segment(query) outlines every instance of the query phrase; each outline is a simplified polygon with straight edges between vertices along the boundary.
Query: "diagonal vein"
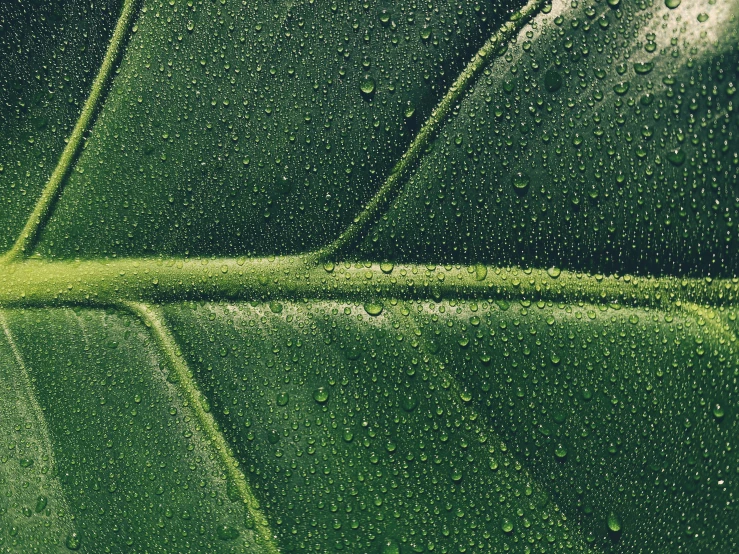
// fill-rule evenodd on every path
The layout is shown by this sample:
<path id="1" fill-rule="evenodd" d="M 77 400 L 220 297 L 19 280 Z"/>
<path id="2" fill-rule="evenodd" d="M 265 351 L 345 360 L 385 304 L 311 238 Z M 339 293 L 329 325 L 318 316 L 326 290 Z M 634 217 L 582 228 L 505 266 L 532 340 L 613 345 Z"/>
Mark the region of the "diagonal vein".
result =
<path id="1" fill-rule="evenodd" d="M 206 435 L 215 449 L 220 460 L 225 468 L 228 478 L 235 488 L 244 504 L 255 526 L 256 533 L 268 554 L 278 554 L 279 550 L 268 522 L 259 505 L 228 443 L 218 427 L 212 414 L 206 410 L 204 400 L 189 368 L 178 351 L 176 340 L 168 328 L 160 311 L 156 308 L 142 303 L 132 302 L 122 302 L 123 306 L 138 316 L 151 331 L 171 368 L 177 376 L 181 389 L 193 410 Z"/>
<path id="2" fill-rule="evenodd" d="M 8 262 L 28 254 L 35 244 L 40 230 L 47 220 L 69 172 L 83 143 L 84 136 L 91 125 L 109 79 L 125 39 L 126 33 L 135 12 L 134 8 L 137 0 L 124 0 L 122 11 L 115 28 L 101 66 L 93 82 L 90 93 L 83 107 L 79 117 L 55 168 L 45 186 L 35 206 L 19 236 L 13 246 L 0 260 L 2 262 Z"/>
<path id="3" fill-rule="evenodd" d="M 481 47 L 457 78 L 424 124 L 407 150 L 393 168 L 389 176 L 375 195 L 336 240 L 311 255 L 321 262 L 331 258 L 356 242 L 364 231 L 382 212 L 400 191 L 410 171 L 421 156 L 426 146 L 435 135 L 459 99 L 480 72 L 495 54 L 496 50 L 513 36 L 545 4 L 545 0 L 530 0 Z"/>
<path id="4" fill-rule="evenodd" d="M 413 326 L 420 343 L 424 354 L 435 361 L 435 367 L 441 376 L 449 383 L 451 391 L 456 398 L 462 398 L 462 390 L 456 375 L 446 365 L 428 346 L 428 342 L 421 330 L 421 326 L 414 315 L 409 320 L 409 326 Z M 499 466 L 504 467 L 514 466 L 515 457 L 507 450 L 499 449 L 496 453 L 490 452 L 491 458 L 495 459 Z M 568 528 L 566 515 L 554 501 L 547 501 L 562 520 L 562 526 L 563 538 L 567 538 L 572 529 Z M 473 424 L 479 431 L 481 437 L 487 435 L 486 431 L 493 433 L 498 445 L 504 442 L 495 432 L 479 423 Z M 462 406 L 470 414 L 474 414 L 473 418 L 468 419 L 477 423 L 480 415 L 474 406 Z M 584 550 L 584 542 L 580 536 L 574 537 L 570 536 L 578 549 Z M 529 477 L 528 470 L 524 469 L 525 476 Z M 543 489 L 541 484 L 536 487 Z M 393 311 L 396 318 L 398 313 Z M 537 480 L 531 479 L 532 484 Z M 525 468 L 524 464 L 520 465 Z"/>

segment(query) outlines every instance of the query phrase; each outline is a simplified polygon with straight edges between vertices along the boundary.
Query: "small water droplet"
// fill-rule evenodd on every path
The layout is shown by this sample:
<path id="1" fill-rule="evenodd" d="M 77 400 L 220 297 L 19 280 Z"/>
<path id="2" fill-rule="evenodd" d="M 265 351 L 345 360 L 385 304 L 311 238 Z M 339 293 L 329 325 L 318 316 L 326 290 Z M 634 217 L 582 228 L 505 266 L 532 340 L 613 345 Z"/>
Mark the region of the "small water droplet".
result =
<path id="1" fill-rule="evenodd" d="M 679 166 L 683 164 L 685 160 L 685 153 L 680 149 L 669 151 L 666 157 L 667 157 L 668 161 L 674 165 Z"/>
<path id="2" fill-rule="evenodd" d="M 65 544 L 68 550 L 78 550 L 81 546 L 81 538 L 77 532 L 73 532 L 66 536 Z"/>
<path id="3" fill-rule="evenodd" d="M 289 400 L 289 393 L 285 392 L 279 392 L 277 396 L 276 401 L 279 406 L 284 406 L 288 404 Z"/>
<path id="4" fill-rule="evenodd" d="M 226 541 L 231 540 L 238 538 L 240 534 L 238 530 L 230 526 L 226 525 L 220 525 L 217 530 L 217 534 L 219 539 Z"/>
<path id="5" fill-rule="evenodd" d="M 315 401 L 322 404 L 328 401 L 329 395 L 329 390 L 324 387 L 319 387 L 313 392 L 313 397 Z"/>
<path id="6" fill-rule="evenodd" d="M 404 411 L 408 412 L 412 412 L 416 408 L 418 404 L 418 400 L 416 396 L 412 394 L 406 394 L 401 400 L 401 406 Z"/>
<path id="7" fill-rule="evenodd" d="M 508 518 L 504 518 L 502 522 L 501 528 L 505 533 L 509 533 L 513 532 L 514 526 L 513 522 L 509 519 Z"/>
<path id="8" fill-rule="evenodd" d="M 514 187 L 517 192 L 522 193 L 526 192 L 530 184 L 530 178 L 526 173 L 519 172 L 514 175 L 512 183 Z"/>
<path id="9" fill-rule="evenodd" d="M 376 82 L 372 76 L 368 74 L 365 74 L 362 79 L 360 86 L 360 90 L 362 94 L 368 96 L 372 95 L 375 91 Z"/>
<path id="10" fill-rule="evenodd" d="M 383 305 L 377 302 L 369 302 L 364 304 L 364 308 L 367 314 L 373 316 L 377 316 L 381 314 L 383 310 Z"/>
<path id="11" fill-rule="evenodd" d="M 619 533 L 622 528 L 622 523 L 620 517 L 616 514 L 612 512 L 608 515 L 607 523 L 609 530 L 615 533 Z"/>

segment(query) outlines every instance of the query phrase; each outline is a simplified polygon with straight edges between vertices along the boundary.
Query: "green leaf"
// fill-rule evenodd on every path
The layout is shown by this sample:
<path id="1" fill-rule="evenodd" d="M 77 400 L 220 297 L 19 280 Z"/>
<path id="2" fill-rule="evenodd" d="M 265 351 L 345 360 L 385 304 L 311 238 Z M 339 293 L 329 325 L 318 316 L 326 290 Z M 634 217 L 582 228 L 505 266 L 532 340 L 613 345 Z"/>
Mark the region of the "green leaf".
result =
<path id="1" fill-rule="evenodd" d="M 146 0 L 88 4 L 71 2 L 0 6 L 0 116 L 6 148 L 0 154 L 0 249 L 0 431 L 0 552 L 311 552 L 733 552 L 739 548 L 738 313 L 739 140 L 734 105 L 739 66 L 737 2 L 589 2 L 336 3 L 217 0 Z M 28 142 L 30 126 L 48 118 Z"/>
<path id="2" fill-rule="evenodd" d="M 490 64 L 445 126 L 387 215 L 369 232 L 361 253 L 370 259 L 385 256 L 409 262 L 479 263 L 569 267 L 580 271 L 734 277 L 739 269 L 737 218 L 739 214 L 739 158 L 737 152 L 736 84 L 739 65 L 739 6 L 734 0 L 714 4 L 687 2 L 672 10 L 660 2 L 616 2 L 614 7 L 605 2 L 554 3 L 551 13 L 539 15 L 504 55 Z"/>
<path id="3" fill-rule="evenodd" d="M 92 81 L 103 57 L 120 9 L 120 0 L 97 1 L 94 6 L 80 0 L 41 0 L 32 2 L 3 2 L 0 8 L 0 126 L 2 130 L 2 146 L 0 156 L 0 248 L 3 252 L 12 245 L 54 168 L 89 93 Z"/>

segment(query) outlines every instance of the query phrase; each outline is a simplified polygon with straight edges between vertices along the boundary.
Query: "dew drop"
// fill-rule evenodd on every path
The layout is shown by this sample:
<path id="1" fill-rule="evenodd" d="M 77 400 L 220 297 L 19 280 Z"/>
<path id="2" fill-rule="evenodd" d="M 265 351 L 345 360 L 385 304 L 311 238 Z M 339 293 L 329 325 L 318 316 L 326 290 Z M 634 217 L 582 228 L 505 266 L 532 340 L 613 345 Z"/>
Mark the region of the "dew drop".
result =
<path id="1" fill-rule="evenodd" d="M 383 310 L 383 305 L 379 303 L 375 302 L 369 302 L 364 304 L 364 308 L 367 314 L 373 316 L 377 316 L 381 314 Z"/>
<path id="2" fill-rule="evenodd" d="M 233 527 L 226 525 L 220 525 L 217 530 L 217 534 L 218 538 L 224 541 L 234 540 L 240 536 L 239 531 Z"/>
<path id="3" fill-rule="evenodd" d="M 615 533 L 619 533 L 622 528 L 622 523 L 620 517 L 616 514 L 612 512 L 608 515 L 607 523 L 609 530 Z"/>
<path id="4" fill-rule="evenodd" d="M 506 533 L 510 533 L 514 530 L 514 525 L 512 521 L 508 518 L 504 518 L 501 526 L 502 530 Z"/>
<path id="5" fill-rule="evenodd" d="M 329 390 L 324 387 L 319 387 L 313 392 L 313 397 L 315 401 L 321 404 L 326 403 L 329 397 Z"/>
<path id="6" fill-rule="evenodd" d="M 372 95 L 375 91 L 375 87 L 376 85 L 375 81 L 373 77 L 367 74 L 365 74 L 362 79 L 360 86 L 360 90 L 362 94 L 368 96 Z"/>
<path id="7" fill-rule="evenodd" d="M 520 193 L 525 193 L 530 185 L 530 177 L 524 173 L 519 172 L 514 175 L 512 183 L 516 191 Z"/>
<path id="8" fill-rule="evenodd" d="M 617 84 L 613 86 L 613 89 L 616 94 L 621 96 L 627 93 L 630 87 L 630 83 L 628 81 L 624 81 L 624 82 L 617 83 Z"/>
<path id="9" fill-rule="evenodd" d="M 289 393 L 285 392 L 279 392 L 277 396 L 276 401 L 279 406 L 284 406 L 288 404 L 289 400 Z"/>
<path id="10" fill-rule="evenodd" d="M 634 63 L 634 71 L 638 74 L 647 74 L 651 72 L 654 66 L 653 62 L 644 62 L 640 63 Z"/>
<path id="11" fill-rule="evenodd" d="M 72 532 L 66 537 L 65 544 L 68 550 L 78 550 L 81 546 L 81 538 L 77 532 Z"/>
<path id="12" fill-rule="evenodd" d="M 676 166 L 679 166 L 683 164 L 685 160 L 685 153 L 681 149 L 677 149 L 669 152 L 666 156 L 669 162 Z"/>
<path id="13" fill-rule="evenodd" d="M 398 542 L 394 539 L 390 538 L 387 538 L 383 541 L 382 554 L 400 554 L 400 546 Z"/>

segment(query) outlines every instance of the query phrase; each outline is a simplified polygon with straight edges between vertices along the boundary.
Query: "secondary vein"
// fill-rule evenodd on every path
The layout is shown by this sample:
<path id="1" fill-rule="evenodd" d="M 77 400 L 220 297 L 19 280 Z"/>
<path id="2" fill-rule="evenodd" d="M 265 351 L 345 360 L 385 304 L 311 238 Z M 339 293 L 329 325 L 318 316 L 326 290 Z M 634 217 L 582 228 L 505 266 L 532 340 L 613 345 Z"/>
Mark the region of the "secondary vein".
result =
<path id="1" fill-rule="evenodd" d="M 316 260 L 323 261 L 335 257 L 337 253 L 354 244 L 361 234 L 396 196 L 402 187 L 409 172 L 421 155 L 429 141 L 433 138 L 460 97 L 494 55 L 497 49 L 511 38 L 545 4 L 545 0 L 531 0 L 520 10 L 489 39 L 484 44 L 456 79 L 420 130 L 407 150 L 393 168 L 389 176 L 375 195 L 336 240 L 313 254 Z"/>
<path id="2" fill-rule="evenodd" d="M 230 446 L 220 431 L 212 414 L 205 409 L 202 394 L 198 388 L 191 371 L 178 351 L 176 340 L 168 328 L 160 311 L 143 303 L 131 302 L 124 302 L 120 304 L 139 317 L 152 332 L 155 339 L 171 368 L 177 376 L 179 385 L 206 435 L 214 447 L 221 462 L 225 468 L 228 478 L 241 498 L 255 526 L 256 533 L 268 554 L 278 554 L 279 550 L 268 522 L 251 490 L 249 485 Z"/>
<path id="3" fill-rule="evenodd" d="M 125 0 L 123 7 L 101 66 L 92 85 L 91 90 L 73 130 L 55 168 L 45 186 L 33 210 L 15 243 L 0 261 L 5 263 L 24 256 L 34 247 L 40 230 L 47 220 L 69 172 L 83 143 L 84 135 L 90 127 L 120 51 L 133 16 L 136 0 Z"/>

